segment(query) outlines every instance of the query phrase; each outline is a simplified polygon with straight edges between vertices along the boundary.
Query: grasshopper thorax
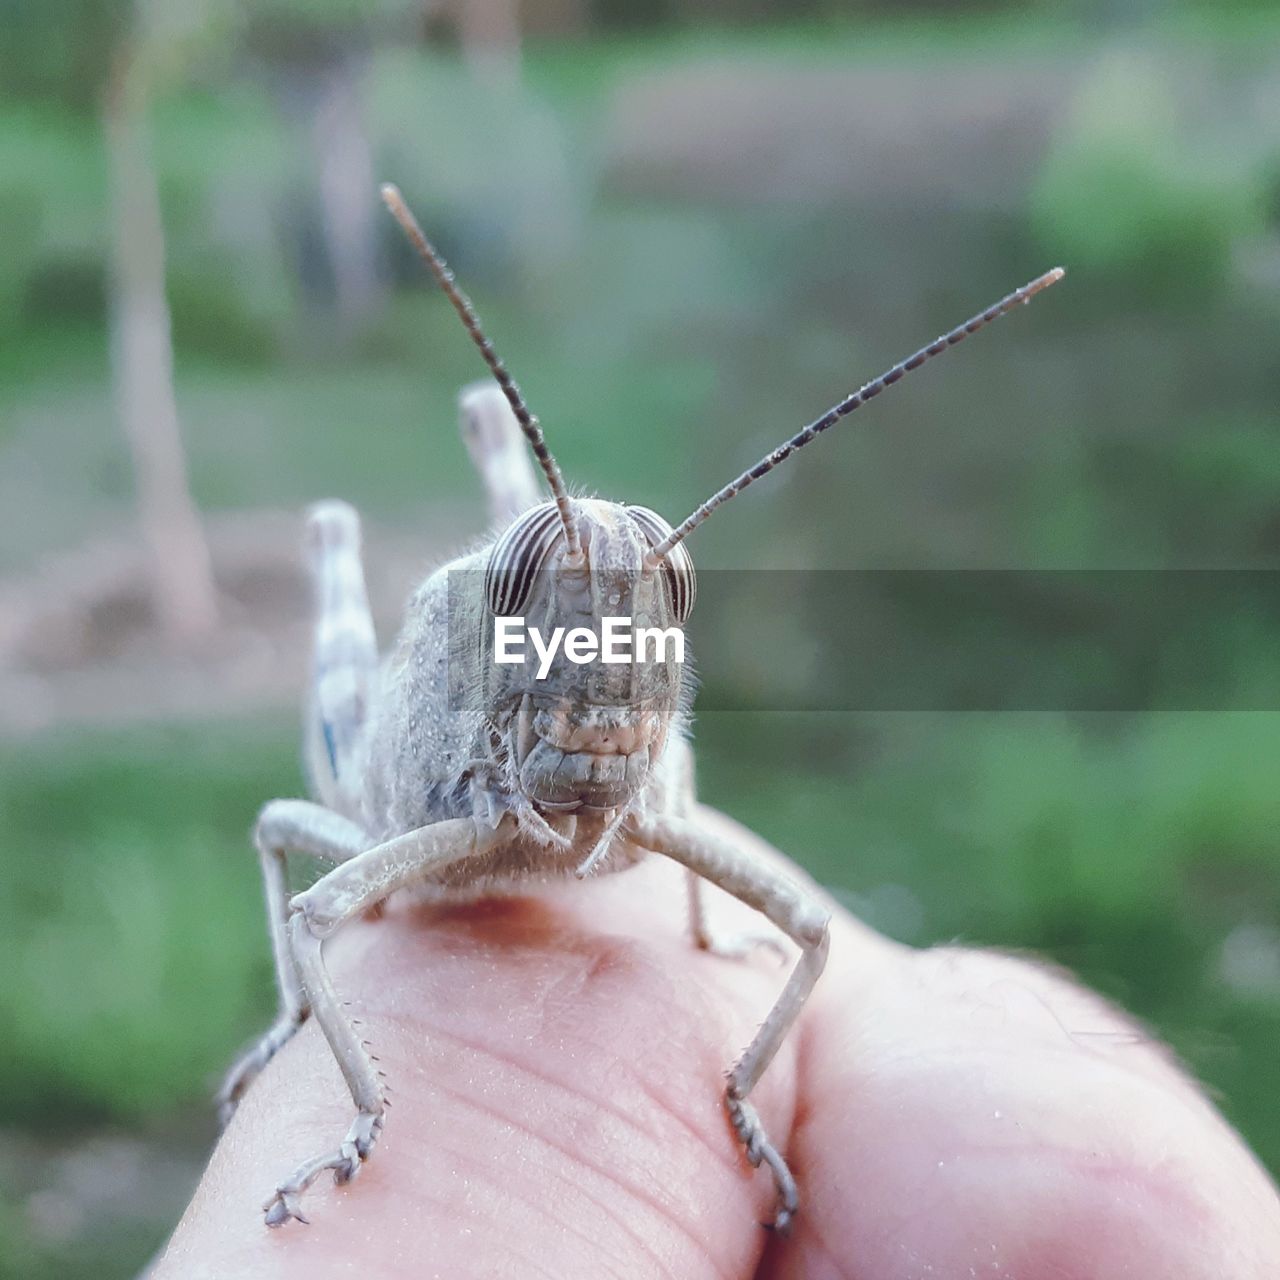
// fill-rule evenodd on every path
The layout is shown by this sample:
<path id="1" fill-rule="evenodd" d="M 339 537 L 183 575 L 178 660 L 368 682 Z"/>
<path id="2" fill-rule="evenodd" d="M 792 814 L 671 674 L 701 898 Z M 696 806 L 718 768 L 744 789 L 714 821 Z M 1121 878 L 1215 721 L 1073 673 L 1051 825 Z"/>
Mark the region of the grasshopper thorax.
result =
<path id="1" fill-rule="evenodd" d="M 693 565 L 682 545 L 669 558 L 654 558 L 653 549 L 670 531 L 670 525 L 648 509 L 583 498 L 571 505 L 580 550 L 573 554 L 554 501 L 534 507 L 520 515 L 492 547 L 483 580 L 488 625 L 481 629 L 481 655 L 492 731 L 503 740 L 511 766 L 512 784 L 539 808 L 556 811 L 624 809 L 644 789 L 681 706 L 684 684 L 684 628 L 695 592 Z"/>

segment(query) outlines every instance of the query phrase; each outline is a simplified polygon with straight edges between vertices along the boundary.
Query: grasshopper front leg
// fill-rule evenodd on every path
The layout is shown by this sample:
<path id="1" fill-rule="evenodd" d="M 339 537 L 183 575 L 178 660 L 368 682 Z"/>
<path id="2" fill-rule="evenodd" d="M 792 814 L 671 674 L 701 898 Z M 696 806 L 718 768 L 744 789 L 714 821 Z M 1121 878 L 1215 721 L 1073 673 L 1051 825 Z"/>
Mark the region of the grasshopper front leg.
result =
<path id="1" fill-rule="evenodd" d="M 306 1004 L 323 1030 L 357 1107 L 357 1115 L 338 1149 L 305 1162 L 279 1186 L 263 1206 L 267 1225 L 278 1226 L 293 1218 L 306 1223 L 298 1198 L 325 1169 L 332 1169 L 338 1184 L 351 1180 L 368 1157 L 382 1127 L 386 1101 L 379 1074 L 350 1020 L 345 1016 L 323 960 L 323 943 L 345 924 L 401 888 L 424 879 L 434 871 L 507 841 L 514 833 L 514 821 L 506 818 L 496 830 L 484 828 L 468 817 L 431 824 L 388 841 L 350 860 L 292 899 L 288 935 L 290 951 Z"/>
<path id="2" fill-rule="evenodd" d="M 784 989 L 751 1043 L 731 1070 L 725 1096 L 726 1110 L 752 1165 L 768 1164 L 775 1183 L 778 1205 L 773 1227 L 785 1232 L 798 1209 L 799 1199 L 795 1180 L 784 1158 L 769 1137 L 748 1097 L 786 1037 L 825 966 L 829 943 L 829 913 L 793 880 L 754 858 L 730 841 L 691 820 L 659 817 L 639 820 L 630 828 L 630 838 L 644 848 L 667 856 L 765 915 L 802 948 L 801 956 Z"/>
<path id="3" fill-rule="evenodd" d="M 273 800 L 264 807 L 254 827 L 254 841 L 261 861 L 269 931 L 280 1002 L 276 1022 L 232 1065 L 216 1098 L 221 1124 L 227 1125 L 251 1082 L 300 1027 L 308 1012 L 289 949 L 288 928 L 287 854 L 293 852 L 309 854 L 333 863 L 342 863 L 368 848 L 372 841 L 354 822 L 320 805 L 300 800 Z"/>

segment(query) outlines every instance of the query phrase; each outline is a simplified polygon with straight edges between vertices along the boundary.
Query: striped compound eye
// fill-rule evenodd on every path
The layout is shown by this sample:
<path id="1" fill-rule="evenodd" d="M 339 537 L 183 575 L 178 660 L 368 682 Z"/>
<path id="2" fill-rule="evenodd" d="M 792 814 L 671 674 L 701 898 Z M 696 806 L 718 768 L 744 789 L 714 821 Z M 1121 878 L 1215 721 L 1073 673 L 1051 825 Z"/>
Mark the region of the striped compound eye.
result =
<path id="1" fill-rule="evenodd" d="M 696 597 L 696 577 L 692 559 L 681 541 L 664 557 L 662 564 L 669 602 L 675 622 L 683 627 L 690 614 Z M 630 506 L 625 509 L 643 532 L 651 547 L 655 546 L 672 533 L 672 528 L 666 520 L 655 512 L 645 507 Z"/>
<path id="2" fill-rule="evenodd" d="M 564 534 L 556 502 L 550 501 L 526 511 L 505 532 L 494 547 L 485 570 L 484 583 L 486 601 L 491 612 L 498 617 L 518 616 L 527 602 L 538 572 L 544 567 L 557 539 Z"/>

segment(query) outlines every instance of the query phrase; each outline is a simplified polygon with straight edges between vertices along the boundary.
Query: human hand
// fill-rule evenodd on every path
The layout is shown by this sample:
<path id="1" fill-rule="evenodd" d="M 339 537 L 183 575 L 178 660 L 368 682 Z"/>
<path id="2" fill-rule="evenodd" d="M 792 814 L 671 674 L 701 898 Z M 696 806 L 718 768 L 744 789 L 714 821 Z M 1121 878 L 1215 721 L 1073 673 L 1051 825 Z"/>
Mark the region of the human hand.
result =
<path id="1" fill-rule="evenodd" d="M 784 977 L 767 953 L 740 963 L 696 952 L 685 935 L 682 872 L 658 856 L 626 874 L 539 890 L 537 896 L 458 907 L 403 907 L 345 929 L 325 949 L 336 986 L 353 1007 L 390 1083 L 392 1108 L 374 1156 L 348 1187 L 319 1181 L 304 1202 L 311 1224 L 265 1229 L 261 1204 L 299 1160 L 342 1137 L 353 1108 L 320 1030 L 309 1022 L 248 1091 L 153 1279 L 367 1276 L 383 1278 L 534 1276 L 914 1280 L 1112 1280 L 1252 1280 L 1275 1276 L 1280 1255 L 1280 1199 L 1258 1162 L 1161 1045 L 1099 998 L 1035 961 L 952 947 L 919 952 L 891 943 L 835 908 L 829 964 L 799 1023 L 752 1097 L 800 1182 L 801 1212 L 786 1239 L 759 1228 L 773 1213 L 771 1178 L 747 1165 L 721 1106 L 724 1074 L 777 993 Z M 735 823 L 704 809 L 701 817 L 777 858 Z M 716 902 L 736 927 L 735 904 Z"/>

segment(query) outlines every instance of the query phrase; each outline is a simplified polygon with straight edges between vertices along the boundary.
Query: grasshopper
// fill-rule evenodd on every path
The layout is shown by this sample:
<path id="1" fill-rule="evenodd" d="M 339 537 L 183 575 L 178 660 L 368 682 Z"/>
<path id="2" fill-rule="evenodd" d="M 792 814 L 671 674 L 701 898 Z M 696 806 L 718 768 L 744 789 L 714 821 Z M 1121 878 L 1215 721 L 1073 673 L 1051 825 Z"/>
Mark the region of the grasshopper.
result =
<path id="1" fill-rule="evenodd" d="M 540 680 L 532 667 L 494 663 L 494 620 L 522 617 L 550 632 L 577 624 L 596 628 L 605 615 L 639 616 L 682 631 L 694 604 L 697 580 L 685 540 L 713 511 L 909 372 L 1062 278 L 1061 268 L 1047 272 L 867 383 L 719 490 L 675 527 L 649 508 L 570 495 L 537 421 L 480 326 L 474 309 L 392 185 L 382 197 L 460 317 L 493 378 L 461 397 L 463 435 L 487 491 L 497 537 L 433 572 L 411 598 L 400 638 L 381 667 L 363 579 L 358 515 L 343 502 L 324 502 L 309 512 L 307 542 L 318 612 L 304 737 L 313 800 L 275 799 L 263 808 L 253 833 L 261 864 L 280 1005 L 276 1023 L 232 1068 L 218 1097 L 227 1121 L 250 1083 L 309 1016 L 319 1023 L 349 1088 L 357 1113 L 343 1140 L 281 1181 L 263 1206 L 267 1226 L 302 1221 L 301 1195 L 327 1169 L 339 1184 L 353 1179 L 376 1145 L 386 1110 L 385 1086 L 325 971 L 324 943 L 340 929 L 402 889 L 454 900 L 510 891 L 547 878 L 623 871 L 648 855 L 662 855 L 686 868 L 691 931 L 697 947 L 741 955 L 749 942 L 715 939 L 708 928 L 700 892 L 704 880 L 754 908 L 799 947 L 799 957 L 771 1011 L 729 1075 L 723 1105 L 751 1165 L 769 1167 L 776 1192 L 775 1228 L 786 1230 L 800 1207 L 796 1181 L 749 1099 L 823 971 L 828 951 L 828 911 L 814 893 L 696 819 L 689 738 L 690 682 L 672 657 L 578 666 L 557 652 Z M 309 854 L 334 866 L 310 887 L 289 897 L 285 862 L 291 853 Z M 478 590 L 451 596 L 450 577 L 477 582 Z M 530 451 L 552 496 L 543 499 Z"/>

